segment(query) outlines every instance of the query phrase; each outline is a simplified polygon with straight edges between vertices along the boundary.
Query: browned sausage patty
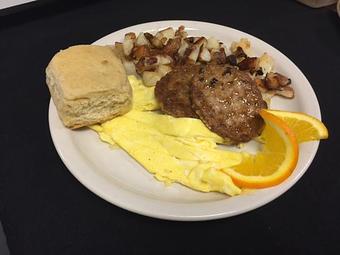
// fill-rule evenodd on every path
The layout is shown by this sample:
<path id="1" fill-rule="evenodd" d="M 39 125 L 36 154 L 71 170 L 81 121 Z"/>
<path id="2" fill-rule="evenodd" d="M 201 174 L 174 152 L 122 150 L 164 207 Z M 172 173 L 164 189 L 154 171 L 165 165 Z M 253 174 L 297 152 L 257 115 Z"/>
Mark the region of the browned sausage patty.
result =
<path id="1" fill-rule="evenodd" d="M 261 108 L 266 108 L 267 106 L 259 90 L 249 74 L 227 65 L 216 65 L 208 64 L 200 70 L 199 74 L 195 75 L 192 86 L 192 107 L 197 114 L 210 130 L 225 138 L 230 138 L 234 143 L 246 142 L 259 135 L 262 131 L 264 124 L 263 120 L 258 113 Z"/>
<path id="2" fill-rule="evenodd" d="M 162 110 L 166 113 L 175 117 L 189 117 L 198 118 L 196 114 L 193 110 L 191 106 L 191 92 L 192 80 L 195 74 L 197 74 L 199 70 L 199 65 L 186 65 L 184 66 L 179 66 L 175 68 L 170 72 L 163 77 L 157 83 L 155 89 L 155 97 L 159 102 Z"/>

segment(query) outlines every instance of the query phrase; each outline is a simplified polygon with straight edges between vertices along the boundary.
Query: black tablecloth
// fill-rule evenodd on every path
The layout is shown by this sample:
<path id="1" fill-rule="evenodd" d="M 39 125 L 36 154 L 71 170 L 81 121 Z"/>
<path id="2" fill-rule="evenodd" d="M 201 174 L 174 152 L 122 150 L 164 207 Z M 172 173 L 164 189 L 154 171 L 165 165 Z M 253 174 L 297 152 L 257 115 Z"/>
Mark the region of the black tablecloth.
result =
<path id="1" fill-rule="evenodd" d="M 219 251 L 228 254 L 335 254 L 340 251 L 340 182 L 339 145 L 340 47 L 340 23 L 337 14 L 329 8 L 312 9 L 293 1 L 207 1 L 203 3 L 142 1 L 135 3 L 128 1 L 117 3 L 105 1 L 89 2 L 50 2 L 18 10 L 1 12 L 0 21 L 0 83 L 1 87 L 0 128 L 1 161 L 0 170 L 0 218 L 3 224 L 11 254 L 169 254 L 173 253 L 212 254 Z M 245 31 L 262 39 L 286 54 L 306 75 L 318 96 L 323 119 L 330 131 L 330 139 L 322 142 L 310 168 L 298 183 L 281 197 L 258 209 L 236 217 L 204 222 L 174 222 L 148 218 L 121 209 L 101 199 L 81 185 L 70 173 L 63 164 L 55 150 L 50 136 L 48 124 L 48 105 L 50 96 L 46 86 L 44 69 L 52 56 L 60 49 L 76 44 L 91 43 L 101 37 L 118 29 L 143 22 L 167 19 L 181 19 L 206 21 L 221 24 Z"/>

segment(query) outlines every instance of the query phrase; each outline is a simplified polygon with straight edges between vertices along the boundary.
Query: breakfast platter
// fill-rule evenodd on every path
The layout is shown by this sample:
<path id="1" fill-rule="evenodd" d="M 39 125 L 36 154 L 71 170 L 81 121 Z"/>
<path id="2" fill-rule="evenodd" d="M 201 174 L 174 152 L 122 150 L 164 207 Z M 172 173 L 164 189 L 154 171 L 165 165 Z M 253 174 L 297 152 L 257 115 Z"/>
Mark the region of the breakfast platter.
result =
<path id="1" fill-rule="evenodd" d="M 232 188 L 231 183 L 222 193 L 221 188 L 205 188 L 198 184 L 187 184 L 186 180 L 178 180 L 173 183 L 167 182 L 167 177 L 161 176 L 153 176 L 150 172 L 155 173 L 154 169 L 148 170 L 148 162 L 139 158 L 141 154 L 121 146 L 124 150 L 112 142 L 104 143 L 111 139 L 102 131 L 105 126 L 91 126 L 87 123 L 91 128 L 70 129 L 65 126 L 65 111 L 63 122 L 60 118 L 60 113 L 51 98 L 49 109 L 49 125 L 52 138 L 58 154 L 71 173 L 86 187 L 98 196 L 115 205 L 130 211 L 147 216 L 169 220 L 192 221 L 208 220 L 228 217 L 244 213 L 262 206 L 279 197 L 297 182 L 309 167 L 318 149 L 319 141 L 310 141 L 300 144 L 296 161 L 296 167 L 286 179 L 277 185 L 258 189 L 243 189 L 240 194 L 238 187 Z M 197 21 L 171 20 L 146 23 L 129 27 L 112 33 L 92 43 L 99 46 L 113 45 L 117 42 L 123 42 L 132 30 L 136 34 L 143 33 L 154 34 L 167 28 L 184 26 L 187 33 L 194 38 L 202 36 L 209 38 L 214 37 L 228 46 L 244 37 L 251 42 L 252 51 L 255 56 L 260 56 L 265 53 L 272 57 L 275 62 L 275 71 L 288 76 L 294 90 L 295 96 L 290 98 L 276 96 L 271 99 L 270 109 L 294 112 L 301 112 L 321 120 L 321 114 L 317 98 L 310 83 L 296 65 L 278 50 L 261 40 L 249 34 L 225 26 Z M 128 118 L 136 117 L 143 118 L 147 115 L 139 115 L 133 111 L 128 113 L 125 122 L 120 123 L 118 118 L 116 122 L 122 126 L 121 131 L 114 125 L 112 132 L 117 132 L 112 136 L 119 145 L 131 146 L 130 138 L 152 147 L 154 143 L 140 139 L 130 130 L 134 130 L 142 137 L 144 133 L 137 128 L 129 130 L 122 124 L 129 123 Z M 241 149 L 252 152 L 256 149 L 256 142 L 250 141 Z M 161 127 L 162 123 L 158 118 L 154 125 L 159 125 L 163 130 L 167 127 Z M 153 82 L 150 78 L 143 76 L 144 83 Z M 122 133 L 121 137 L 127 136 L 127 140 L 119 140 L 118 132 Z M 55 63 L 48 68 L 50 74 L 56 67 Z M 129 80 L 134 90 L 134 80 L 129 75 Z M 198 56 L 205 61 L 204 56 L 210 56 L 206 49 L 206 54 Z M 264 113 L 260 115 L 265 119 L 272 114 Z M 159 161 L 157 168 L 162 168 L 164 162 Z M 236 183 L 233 173 L 228 172 Z M 69 125 L 79 125 L 78 122 Z M 193 51 L 189 56 L 195 55 Z M 209 135 L 208 131 L 202 130 Z"/>

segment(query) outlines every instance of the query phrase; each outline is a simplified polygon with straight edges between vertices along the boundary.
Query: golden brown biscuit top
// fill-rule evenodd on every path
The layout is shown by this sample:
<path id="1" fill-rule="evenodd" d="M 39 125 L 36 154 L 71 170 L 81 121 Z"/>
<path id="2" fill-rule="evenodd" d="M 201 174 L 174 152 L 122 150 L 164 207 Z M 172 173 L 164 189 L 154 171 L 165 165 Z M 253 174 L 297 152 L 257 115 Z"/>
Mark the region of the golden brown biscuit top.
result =
<path id="1" fill-rule="evenodd" d="M 58 86 L 60 86 L 60 91 L 63 95 L 65 99 L 72 100 L 82 98 L 87 98 L 94 94 L 101 93 L 107 91 L 113 90 L 118 92 L 122 92 L 126 90 L 127 76 L 122 63 L 109 46 L 83 45 L 78 45 L 62 50 L 53 57 L 50 63 L 50 69 L 52 72 Z"/>

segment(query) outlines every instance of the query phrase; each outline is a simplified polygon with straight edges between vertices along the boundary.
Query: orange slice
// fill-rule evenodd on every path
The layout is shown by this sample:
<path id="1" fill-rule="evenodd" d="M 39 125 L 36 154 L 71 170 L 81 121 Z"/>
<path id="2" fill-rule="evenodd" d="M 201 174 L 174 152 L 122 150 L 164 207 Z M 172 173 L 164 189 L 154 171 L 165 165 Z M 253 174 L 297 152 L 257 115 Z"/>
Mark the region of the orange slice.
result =
<path id="1" fill-rule="evenodd" d="M 291 112 L 275 110 L 267 110 L 267 112 L 273 114 L 283 120 L 288 126 L 295 134 L 299 143 L 307 141 L 326 139 L 328 138 L 328 131 L 324 124 L 319 120 L 309 115 L 303 113 L 295 112 Z"/>
<path id="2" fill-rule="evenodd" d="M 261 151 L 254 155 L 244 153 L 242 163 L 233 168 L 223 169 L 224 172 L 230 175 L 236 185 L 246 188 L 263 188 L 277 185 L 287 178 L 293 171 L 297 164 L 299 151 L 297 139 L 294 133 L 282 119 L 265 110 L 261 110 L 260 114 L 263 118 L 266 124 L 261 136 L 261 140 L 265 143 L 262 146 Z"/>

